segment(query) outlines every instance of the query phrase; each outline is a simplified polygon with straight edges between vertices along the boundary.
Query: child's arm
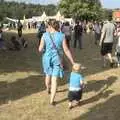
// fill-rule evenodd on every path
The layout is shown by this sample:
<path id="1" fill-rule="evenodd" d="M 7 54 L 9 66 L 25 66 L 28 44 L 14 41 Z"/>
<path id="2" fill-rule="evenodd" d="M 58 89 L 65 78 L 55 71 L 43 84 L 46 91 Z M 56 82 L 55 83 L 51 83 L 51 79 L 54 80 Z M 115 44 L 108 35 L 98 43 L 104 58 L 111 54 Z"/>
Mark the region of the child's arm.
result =
<path id="1" fill-rule="evenodd" d="M 83 80 L 80 80 L 80 85 L 82 85 L 84 83 Z"/>
<path id="2" fill-rule="evenodd" d="M 84 87 L 84 81 L 82 80 L 80 80 L 80 85 L 82 90 Z"/>

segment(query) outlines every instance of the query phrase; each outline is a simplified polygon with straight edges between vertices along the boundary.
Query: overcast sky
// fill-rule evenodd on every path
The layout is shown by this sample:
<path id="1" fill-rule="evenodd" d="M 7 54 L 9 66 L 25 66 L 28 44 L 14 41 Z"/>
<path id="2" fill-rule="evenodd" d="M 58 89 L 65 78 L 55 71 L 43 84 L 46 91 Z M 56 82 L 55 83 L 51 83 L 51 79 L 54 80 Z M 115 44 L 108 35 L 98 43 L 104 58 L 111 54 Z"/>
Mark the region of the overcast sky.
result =
<path id="1" fill-rule="evenodd" d="M 120 0 L 101 0 L 102 4 L 104 8 L 120 8 Z M 8 1 L 15 1 L 19 2 L 17 1 L 22 2 L 33 3 L 38 4 L 36 3 L 43 4 L 58 4 L 56 3 L 60 0 L 5 0 Z"/>

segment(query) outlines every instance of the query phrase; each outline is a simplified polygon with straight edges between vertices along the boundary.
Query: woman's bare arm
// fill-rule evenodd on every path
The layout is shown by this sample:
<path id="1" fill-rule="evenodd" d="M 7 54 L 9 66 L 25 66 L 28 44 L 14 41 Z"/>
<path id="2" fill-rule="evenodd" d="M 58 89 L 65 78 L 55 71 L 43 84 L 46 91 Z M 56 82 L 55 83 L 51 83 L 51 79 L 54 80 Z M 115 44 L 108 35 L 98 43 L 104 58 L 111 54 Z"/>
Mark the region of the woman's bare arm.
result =
<path id="1" fill-rule="evenodd" d="M 39 52 L 42 52 L 44 47 L 44 40 L 42 38 L 39 46 Z"/>
<path id="2" fill-rule="evenodd" d="M 73 65 L 74 63 L 73 57 L 67 45 L 66 40 L 63 40 L 63 49 L 65 54 L 68 58 Z"/>

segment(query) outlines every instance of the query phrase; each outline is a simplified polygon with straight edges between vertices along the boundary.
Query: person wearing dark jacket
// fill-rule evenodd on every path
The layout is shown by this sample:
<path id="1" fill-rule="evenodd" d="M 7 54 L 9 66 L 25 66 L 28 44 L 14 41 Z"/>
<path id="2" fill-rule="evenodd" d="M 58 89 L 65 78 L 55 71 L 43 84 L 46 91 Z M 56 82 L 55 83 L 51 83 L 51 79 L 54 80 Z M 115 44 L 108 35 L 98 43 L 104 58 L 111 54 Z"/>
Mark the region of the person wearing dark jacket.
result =
<path id="1" fill-rule="evenodd" d="M 83 31 L 82 24 L 78 23 L 80 22 L 78 20 L 74 28 L 75 38 L 74 43 L 74 47 L 75 49 L 78 41 L 79 45 L 79 47 L 81 50 L 83 46 L 82 45 L 82 33 Z"/>

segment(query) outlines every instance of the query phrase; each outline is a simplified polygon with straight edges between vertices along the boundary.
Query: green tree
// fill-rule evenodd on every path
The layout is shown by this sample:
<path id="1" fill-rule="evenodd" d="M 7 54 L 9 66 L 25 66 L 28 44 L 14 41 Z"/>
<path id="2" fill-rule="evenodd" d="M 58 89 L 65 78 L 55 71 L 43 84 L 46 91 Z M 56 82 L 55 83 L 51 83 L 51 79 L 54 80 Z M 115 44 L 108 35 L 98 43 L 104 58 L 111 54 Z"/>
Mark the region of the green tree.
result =
<path id="1" fill-rule="evenodd" d="M 33 16 L 38 16 L 42 15 L 43 11 L 45 11 L 47 15 L 51 15 L 51 16 L 56 14 L 57 7 L 54 5 L 43 5 L 37 4 L 39 5 L 31 4 L 20 3 L 14 2 L 7 2 L 3 0 L 0 0 L 0 21 L 4 20 L 5 17 L 9 17 L 17 19 L 23 19 L 24 14 L 26 17 L 27 18 L 29 18 Z"/>
<path id="2" fill-rule="evenodd" d="M 66 17 L 72 17 L 76 19 L 99 19 L 99 17 L 101 13 L 101 4 L 100 0 L 61 0 L 59 6 L 59 8 L 61 11 L 65 16 Z"/>

